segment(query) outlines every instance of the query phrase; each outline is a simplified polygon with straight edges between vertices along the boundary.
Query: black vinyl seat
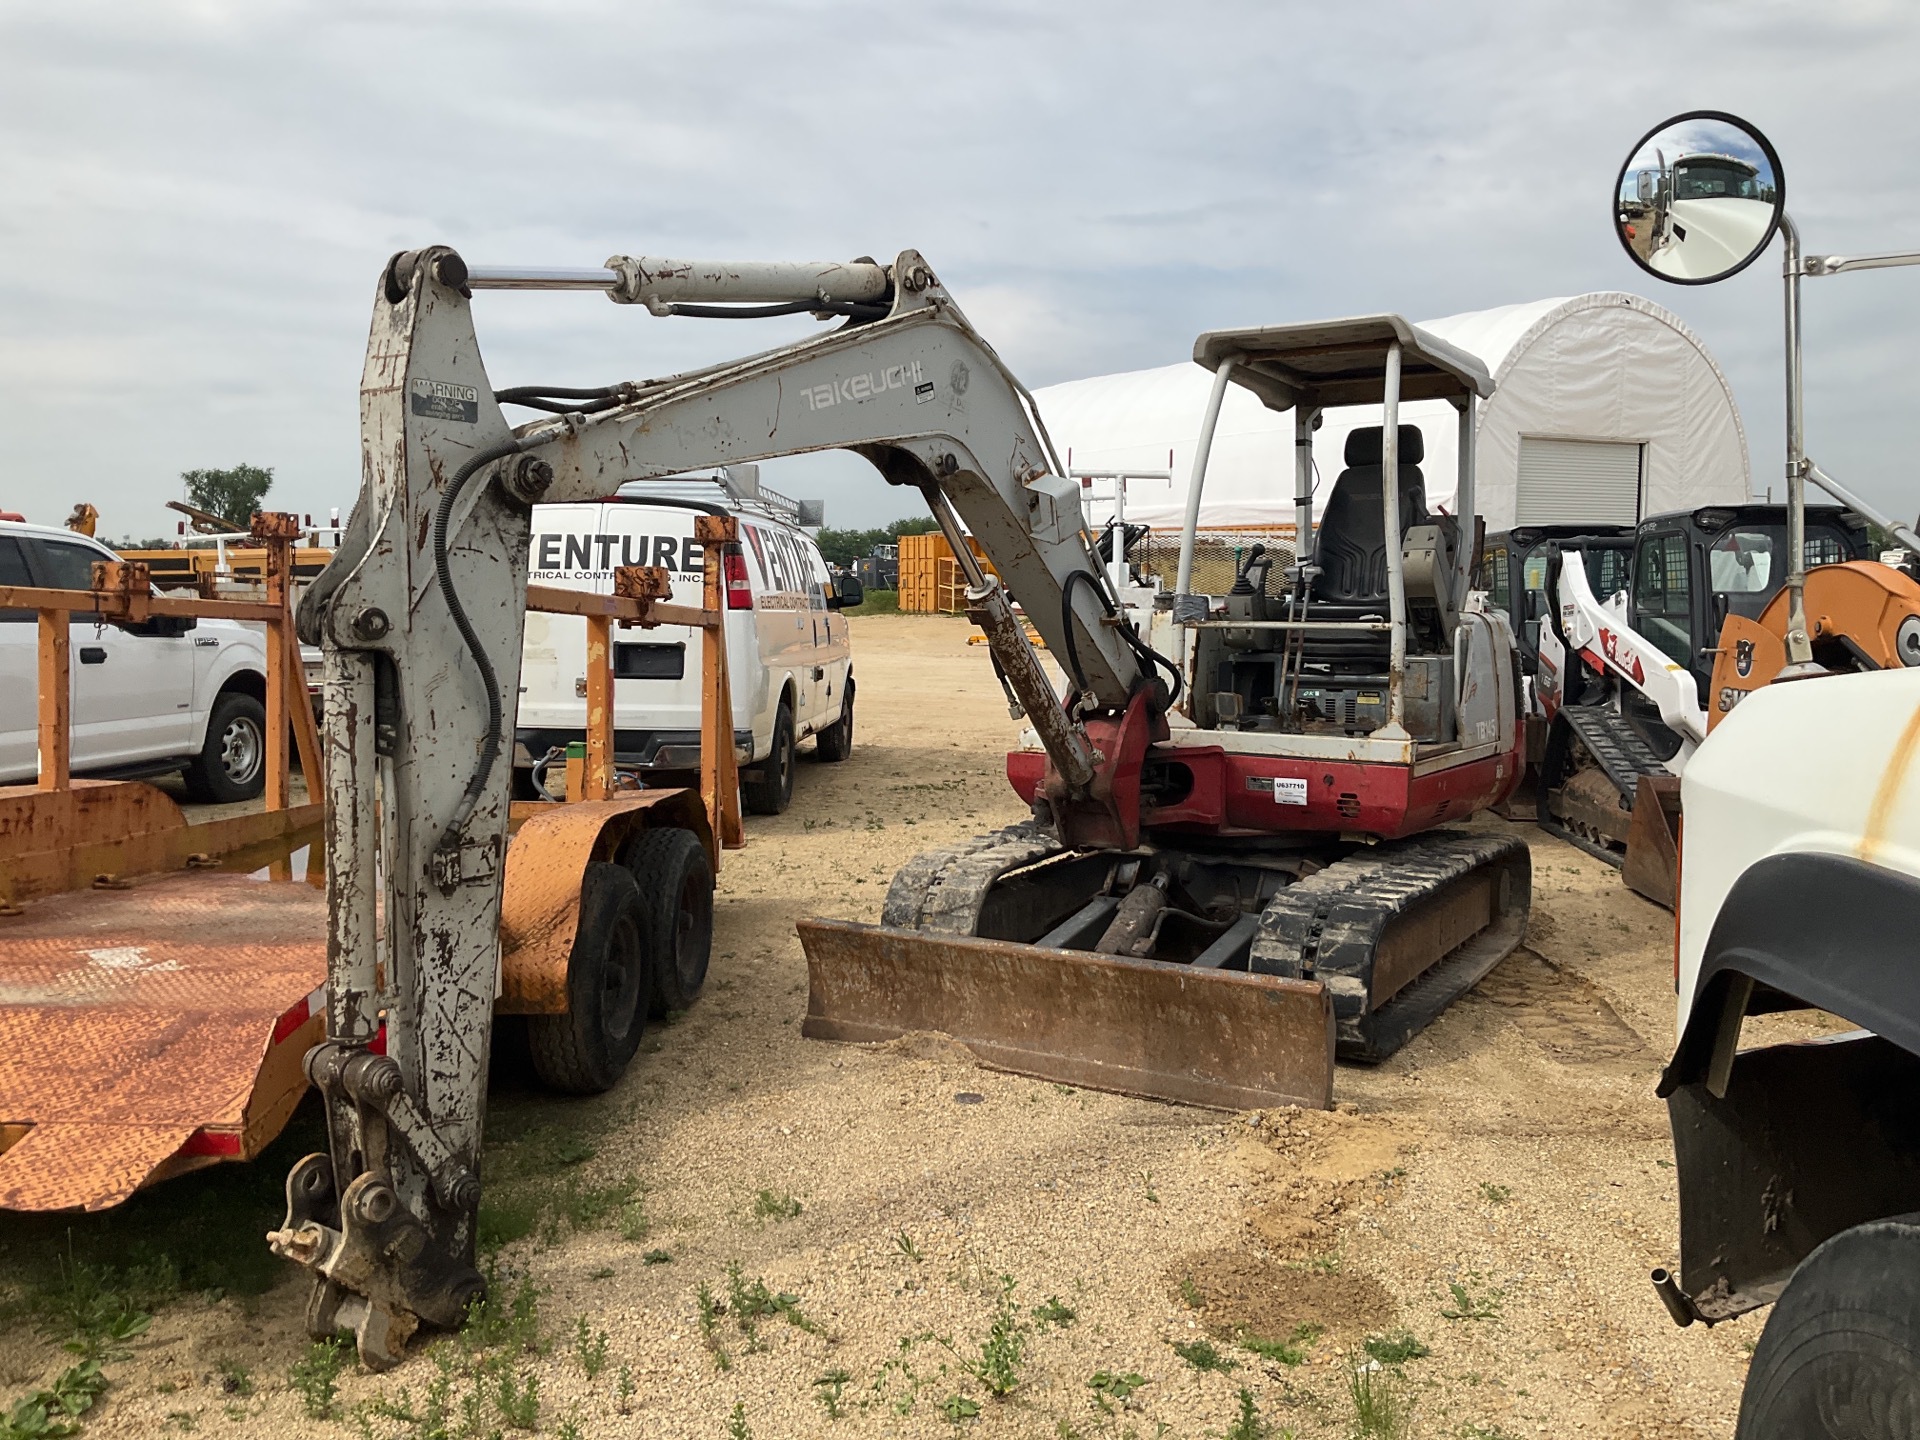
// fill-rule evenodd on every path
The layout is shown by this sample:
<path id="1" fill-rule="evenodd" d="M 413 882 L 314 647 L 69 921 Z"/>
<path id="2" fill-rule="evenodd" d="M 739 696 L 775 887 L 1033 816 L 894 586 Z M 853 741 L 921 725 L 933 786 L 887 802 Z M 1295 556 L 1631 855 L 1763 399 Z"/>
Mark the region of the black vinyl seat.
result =
<path id="1" fill-rule="evenodd" d="M 1322 604 L 1383 607 L 1387 604 L 1387 552 L 1382 497 L 1383 426 L 1356 428 L 1345 440 L 1345 469 L 1338 477 L 1327 502 L 1315 542 L 1314 561 L 1320 572 L 1313 581 L 1311 596 L 1315 608 Z M 1429 522 L 1420 463 L 1424 458 L 1423 434 L 1416 425 L 1399 426 L 1398 488 L 1400 533 L 1403 540 L 1411 528 Z"/>
<path id="2" fill-rule="evenodd" d="M 1346 466 L 1332 487 L 1315 540 L 1314 561 L 1319 570 L 1312 583 L 1306 619 L 1332 621 L 1388 618 L 1387 549 L 1382 499 L 1384 427 L 1357 428 L 1347 436 L 1344 452 Z M 1380 632 L 1308 633 L 1303 640 L 1305 666 L 1329 666 L 1335 673 L 1375 672 L 1384 680 L 1390 658 L 1389 632 Z M 1430 523 L 1420 462 L 1424 457 L 1424 439 L 1418 425 L 1400 425 L 1397 477 L 1401 539 L 1415 526 Z"/>

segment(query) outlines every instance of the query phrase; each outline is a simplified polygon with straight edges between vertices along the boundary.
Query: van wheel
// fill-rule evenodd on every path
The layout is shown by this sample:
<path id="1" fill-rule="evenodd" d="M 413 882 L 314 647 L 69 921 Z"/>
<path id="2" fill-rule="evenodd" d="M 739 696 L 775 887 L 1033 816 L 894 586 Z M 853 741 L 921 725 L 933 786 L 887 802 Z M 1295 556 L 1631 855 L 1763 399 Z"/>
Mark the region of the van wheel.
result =
<path id="1" fill-rule="evenodd" d="M 528 1045 L 535 1074 L 551 1089 L 578 1094 L 602 1093 L 618 1081 L 639 1046 L 648 1008 L 649 951 L 646 938 L 655 925 L 650 898 L 626 866 L 599 862 L 587 864 L 582 883 L 576 937 L 569 960 L 566 1014 L 528 1016 Z"/>
<path id="2" fill-rule="evenodd" d="M 703 987 L 709 965 L 713 927 L 713 873 L 704 847 L 693 831 L 666 827 L 643 831 L 624 848 L 620 859 L 635 875 L 647 895 L 650 925 L 645 938 L 651 967 L 650 1012 L 655 1019 L 691 1007 Z"/>
<path id="3" fill-rule="evenodd" d="M 855 687 L 849 680 L 844 696 L 841 714 L 833 725 L 818 735 L 816 757 L 823 762 L 836 763 L 846 760 L 850 755 L 853 743 Z"/>
<path id="4" fill-rule="evenodd" d="M 263 703 L 242 692 L 228 692 L 217 697 L 211 711 L 202 749 L 187 766 L 183 779 L 190 799 L 203 803 L 228 803 L 255 798 L 263 792 L 266 719 Z"/>
<path id="5" fill-rule="evenodd" d="M 1748 1368 L 1735 1440 L 1814 1436 L 1853 1440 L 1920 1432 L 1920 1306 L 1911 1278 L 1920 1254 L 1920 1216 L 1907 1215 L 1856 1226 L 1827 1239 L 1797 1268 L 1768 1319 Z"/>
<path id="6" fill-rule="evenodd" d="M 785 812 L 791 805 L 796 747 L 792 709 L 784 699 L 778 708 L 770 753 L 760 767 L 757 775 L 743 777 L 741 786 L 743 803 L 748 812 L 760 815 L 777 815 Z"/>

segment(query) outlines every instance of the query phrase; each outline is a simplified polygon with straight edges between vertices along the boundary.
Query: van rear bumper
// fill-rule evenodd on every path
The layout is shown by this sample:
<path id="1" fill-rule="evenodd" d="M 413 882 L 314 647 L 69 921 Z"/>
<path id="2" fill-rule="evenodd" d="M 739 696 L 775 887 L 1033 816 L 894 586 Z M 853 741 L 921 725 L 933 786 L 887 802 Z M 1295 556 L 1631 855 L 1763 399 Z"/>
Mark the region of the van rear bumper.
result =
<path id="1" fill-rule="evenodd" d="M 700 761 L 700 738 L 698 730 L 658 730 L 616 729 L 614 737 L 614 764 L 634 769 L 687 770 L 698 768 Z M 585 742 L 585 729 L 551 728 L 517 728 L 512 762 L 516 769 L 527 769 L 555 748 L 564 748 L 569 742 Z M 734 730 L 736 763 L 752 763 L 754 738 L 751 728 Z"/>

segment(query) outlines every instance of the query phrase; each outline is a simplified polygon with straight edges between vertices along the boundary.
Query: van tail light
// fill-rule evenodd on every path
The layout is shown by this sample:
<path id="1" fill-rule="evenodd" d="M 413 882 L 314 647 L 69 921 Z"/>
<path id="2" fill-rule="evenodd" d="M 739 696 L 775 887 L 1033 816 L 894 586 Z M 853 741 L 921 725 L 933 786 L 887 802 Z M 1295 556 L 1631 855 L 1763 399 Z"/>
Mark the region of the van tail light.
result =
<path id="1" fill-rule="evenodd" d="M 737 544 L 725 546 L 723 553 L 723 575 L 726 594 L 726 608 L 730 610 L 749 610 L 753 608 L 752 596 L 746 561 L 743 552 Z"/>

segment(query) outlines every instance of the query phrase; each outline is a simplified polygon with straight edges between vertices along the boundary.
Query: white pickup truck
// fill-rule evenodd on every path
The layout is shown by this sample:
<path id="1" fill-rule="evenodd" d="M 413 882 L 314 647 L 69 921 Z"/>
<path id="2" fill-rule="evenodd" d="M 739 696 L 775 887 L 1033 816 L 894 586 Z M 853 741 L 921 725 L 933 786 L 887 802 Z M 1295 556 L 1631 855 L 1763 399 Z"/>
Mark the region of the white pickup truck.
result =
<path id="1" fill-rule="evenodd" d="M 263 790 L 265 747 L 265 649 L 262 628 L 228 621 L 157 617 L 141 625 L 117 626 L 78 612 L 70 619 L 71 769 L 76 774 L 123 778 L 181 770 L 191 799 L 224 802 L 253 798 Z M 0 784 L 32 783 L 37 774 L 38 619 L 32 610 L 0 610 Z M 105 545 L 67 530 L 0 521 L 0 585 L 90 589 L 92 564 L 117 558 Z"/>

